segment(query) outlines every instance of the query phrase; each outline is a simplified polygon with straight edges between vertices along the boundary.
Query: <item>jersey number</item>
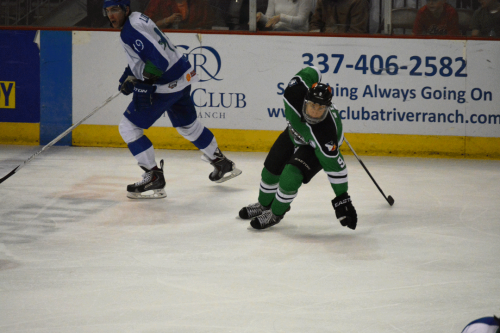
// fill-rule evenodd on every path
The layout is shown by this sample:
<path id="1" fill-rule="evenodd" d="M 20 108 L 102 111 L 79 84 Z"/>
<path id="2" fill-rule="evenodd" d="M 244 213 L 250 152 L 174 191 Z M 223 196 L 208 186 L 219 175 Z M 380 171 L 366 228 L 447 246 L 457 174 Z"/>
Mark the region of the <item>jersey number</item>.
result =
<path id="1" fill-rule="evenodd" d="M 160 41 L 159 39 L 158 43 L 163 46 L 164 50 L 165 50 L 167 46 L 172 52 L 176 52 L 175 51 L 170 45 L 168 41 L 168 38 L 156 27 L 155 26 L 154 30 L 156 34 L 160 37 Z"/>
<path id="2" fill-rule="evenodd" d="M 337 159 L 338 164 L 342 167 L 340 168 L 344 168 L 345 167 L 345 163 L 341 157 L 339 156 L 338 161 Z"/>

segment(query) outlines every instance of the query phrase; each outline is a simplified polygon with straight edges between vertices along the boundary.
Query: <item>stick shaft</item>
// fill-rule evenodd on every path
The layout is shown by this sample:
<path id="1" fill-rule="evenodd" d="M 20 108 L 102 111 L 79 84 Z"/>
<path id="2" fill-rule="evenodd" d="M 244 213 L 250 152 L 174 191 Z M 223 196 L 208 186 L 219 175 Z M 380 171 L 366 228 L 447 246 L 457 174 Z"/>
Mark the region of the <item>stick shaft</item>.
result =
<path id="1" fill-rule="evenodd" d="M 393 201 L 391 204 L 391 200 L 389 200 L 375 180 L 367 168 L 362 161 L 358 156 L 346 138 L 344 136 L 344 141 L 346 142 L 350 149 L 353 153 L 362 166 L 369 176 L 373 182 L 380 192 L 388 202 L 392 207 Z"/>
<path id="2" fill-rule="evenodd" d="M 39 151 L 30 156 L 29 158 L 10 172 L 7 175 L 0 179 L 0 184 L 9 178 L 21 169 L 28 163 L 44 151 L 52 146 L 59 141 L 69 133 L 75 128 L 81 124 L 114 99 L 122 92 L 117 92 L 104 101 L 101 105 L 97 107 L 90 113 L 85 117 L 70 127 L 46 145 Z"/>

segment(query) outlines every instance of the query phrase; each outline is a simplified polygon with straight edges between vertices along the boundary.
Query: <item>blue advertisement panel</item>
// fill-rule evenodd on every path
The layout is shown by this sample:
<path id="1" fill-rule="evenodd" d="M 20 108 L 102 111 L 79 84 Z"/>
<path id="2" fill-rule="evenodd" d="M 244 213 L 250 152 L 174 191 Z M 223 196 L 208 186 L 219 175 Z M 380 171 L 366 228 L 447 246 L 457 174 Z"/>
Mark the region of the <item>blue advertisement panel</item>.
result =
<path id="1" fill-rule="evenodd" d="M 38 123 L 40 120 L 40 58 L 38 45 L 34 42 L 36 31 L 0 30 L 0 122 L 9 122 Z"/>

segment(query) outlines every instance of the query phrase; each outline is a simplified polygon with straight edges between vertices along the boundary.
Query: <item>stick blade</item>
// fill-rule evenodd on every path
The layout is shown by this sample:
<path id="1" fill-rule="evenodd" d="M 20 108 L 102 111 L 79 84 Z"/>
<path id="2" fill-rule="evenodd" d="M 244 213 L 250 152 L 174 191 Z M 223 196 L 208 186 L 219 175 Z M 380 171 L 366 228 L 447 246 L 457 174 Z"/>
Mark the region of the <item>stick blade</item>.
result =
<path id="1" fill-rule="evenodd" d="M 2 178 L 0 180 L 0 184 L 2 183 L 13 175 L 18 170 L 20 166 L 18 166 L 14 169 L 8 174 Z"/>
<path id="2" fill-rule="evenodd" d="M 391 207 L 392 205 L 393 207 L 394 202 L 394 198 L 393 200 L 392 196 L 389 195 L 387 199 L 387 200 Z"/>

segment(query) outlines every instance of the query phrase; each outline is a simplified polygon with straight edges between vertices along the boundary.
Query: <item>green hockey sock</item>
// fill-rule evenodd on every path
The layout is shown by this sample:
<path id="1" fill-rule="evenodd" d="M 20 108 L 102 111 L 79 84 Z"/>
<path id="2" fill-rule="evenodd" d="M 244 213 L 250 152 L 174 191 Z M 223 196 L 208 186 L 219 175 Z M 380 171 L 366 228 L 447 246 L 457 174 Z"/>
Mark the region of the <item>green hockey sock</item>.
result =
<path id="1" fill-rule="evenodd" d="M 279 175 L 275 175 L 271 173 L 264 167 L 261 174 L 261 180 L 258 200 L 261 205 L 266 206 L 270 205 L 274 199 L 277 190 L 280 177 Z"/>
<path id="2" fill-rule="evenodd" d="M 272 212 L 276 215 L 283 215 L 289 208 L 291 203 L 297 195 L 299 189 L 302 184 L 303 176 L 302 172 L 296 167 L 292 165 L 287 164 L 284 169 L 279 182 L 279 187 L 274 200 L 272 204 Z"/>

